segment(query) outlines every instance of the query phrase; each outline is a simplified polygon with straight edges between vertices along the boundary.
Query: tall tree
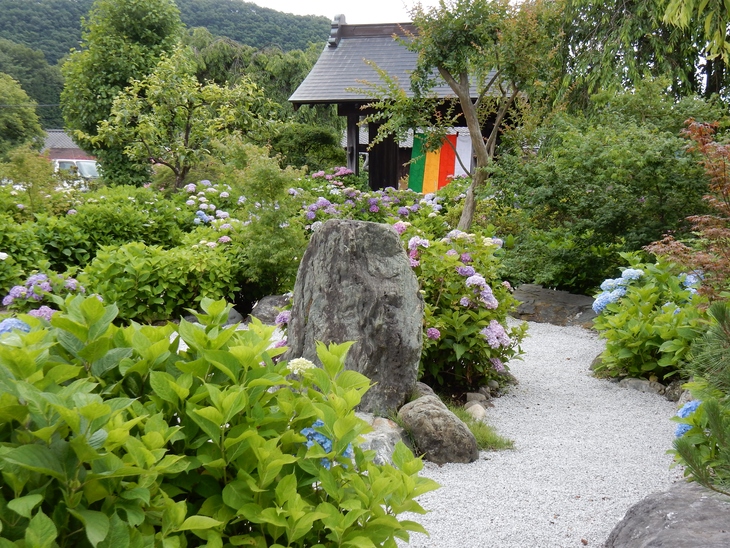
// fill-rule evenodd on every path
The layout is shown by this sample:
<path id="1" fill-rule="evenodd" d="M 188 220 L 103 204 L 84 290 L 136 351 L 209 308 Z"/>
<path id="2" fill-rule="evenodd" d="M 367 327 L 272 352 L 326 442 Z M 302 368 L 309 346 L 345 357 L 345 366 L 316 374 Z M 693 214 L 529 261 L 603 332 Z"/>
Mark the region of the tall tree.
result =
<path id="1" fill-rule="evenodd" d="M 63 127 L 63 120 L 59 106 L 60 94 L 63 87 L 63 79 L 59 67 L 49 65 L 42 52 L 8 40 L 0 38 L 0 71 L 10 75 L 17 80 L 30 97 L 39 105 L 38 112 L 41 124 L 45 128 L 58 128 Z"/>
<path id="2" fill-rule="evenodd" d="M 730 5 L 726 2 L 716 0 L 712 1 L 706 0 L 669 0 L 664 11 L 664 20 L 682 29 L 701 28 L 701 34 L 707 42 L 707 53 L 710 58 L 718 57 L 726 64 L 730 64 L 730 40 L 728 34 L 730 23 Z"/>
<path id="3" fill-rule="evenodd" d="M 665 22 L 665 0 L 566 0 L 565 39 L 563 53 L 566 69 L 566 84 L 571 93 L 571 101 L 583 106 L 592 93 L 609 88 L 617 90 L 635 87 L 636 83 L 646 77 L 670 77 L 671 90 L 677 97 L 701 94 L 707 97 L 724 91 L 728 83 L 727 74 L 722 63 L 708 56 L 708 45 L 702 25 L 693 20 L 691 24 L 677 26 Z"/>
<path id="4" fill-rule="evenodd" d="M 0 73 L 0 160 L 6 159 L 8 152 L 17 147 L 26 144 L 32 145 L 35 149 L 40 149 L 44 133 L 39 123 L 38 117 L 35 112 L 35 105 L 31 99 L 16 80 L 4 73 Z"/>
<path id="5" fill-rule="evenodd" d="M 143 78 L 152 71 L 163 52 L 171 51 L 181 36 L 182 26 L 174 0 L 96 0 L 87 20 L 84 21 L 84 32 L 81 50 L 73 52 L 62 68 L 65 79 L 65 86 L 61 96 L 63 112 L 66 123 L 81 147 L 99 158 L 105 179 L 113 183 L 139 183 L 147 178 L 149 166 L 143 164 L 131 165 L 123 153 L 124 144 L 117 141 L 110 143 L 96 137 L 98 124 L 109 116 L 114 99 L 134 78 Z"/>
<path id="6" fill-rule="evenodd" d="M 240 77 L 236 85 L 228 87 L 209 81 L 200 84 L 196 76 L 197 65 L 188 48 L 180 47 L 171 55 L 164 55 L 153 73 L 140 80 L 136 80 L 114 99 L 109 119 L 100 123 L 98 138 L 107 143 L 124 145 L 124 153 L 135 162 L 150 162 L 168 167 L 174 173 L 176 188 L 182 186 L 189 171 L 207 159 L 220 141 L 230 134 L 245 134 L 259 127 L 271 117 L 272 105 L 264 96 L 263 92 L 248 79 Z"/>
<path id="7" fill-rule="evenodd" d="M 405 45 L 418 53 L 418 64 L 412 76 L 411 88 L 415 91 L 415 97 L 410 98 L 380 70 L 385 83 L 376 94 L 379 100 L 372 104 L 379 112 L 368 119 L 381 124 L 379 136 L 401 132 L 408 127 L 430 127 L 431 143 L 440 145 L 445 126 L 466 124 L 469 129 L 472 146 L 476 160 L 458 228 L 467 231 L 472 223 L 475 204 L 475 192 L 486 183 L 490 167 L 495 155 L 498 136 L 505 128 L 511 114 L 513 123 L 518 107 L 526 107 L 526 97 L 535 109 L 555 85 L 555 57 L 561 13 L 560 5 L 552 0 L 529 0 L 513 6 L 508 0 L 441 0 L 439 6 L 426 10 L 418 4 L 411 14 L 418 31 Z M 448 84 L 458 99 L 461 115 L 446 107 L 447 115 L 434 116 L 435 97 L 430 93 L 436 81 L 434 71 Z M 469 159 L 462 159 L 462 165 L 469 166 Z"/>

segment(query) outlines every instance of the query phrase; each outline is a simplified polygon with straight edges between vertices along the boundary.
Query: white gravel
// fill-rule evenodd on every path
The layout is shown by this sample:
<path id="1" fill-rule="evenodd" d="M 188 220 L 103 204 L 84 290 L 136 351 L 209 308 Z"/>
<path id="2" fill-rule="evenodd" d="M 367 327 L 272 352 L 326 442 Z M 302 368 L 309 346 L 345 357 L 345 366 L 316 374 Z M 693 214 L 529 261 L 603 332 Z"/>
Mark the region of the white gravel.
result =
<path id="1" fill-rule="evenodd" d="M 595 334 L 582 328 L 530 323 L 522 361 L 512 361 L 509 367 L 520 383 L 506 396 L 493 400 L 495 407 L 488 410 L 487 421 L 502 435 L 515 441 L 516 450 L 481 453 L 478 461 L 469 465 L 453 464 L 441 466 L 426 462 L 422 475 L 436 480 L 442 487 L 417 499 L 429 514 L 409 516 L 423 525 L 431 535 L 413 534 L 410 543 L 399 546 L 439 548 L 549 548 L 601 546 L 630 506 L 652 492 L 664 490 L 683 477 L 680 468 L 669 469 L 673 457 L 665 452 L 671 448 L 675 424 L 668 419 L 676 412 L 676 405 L 659 395 L 640 392 L 591 376 L 589 364 L 603 350 L 604 344 Z"/>

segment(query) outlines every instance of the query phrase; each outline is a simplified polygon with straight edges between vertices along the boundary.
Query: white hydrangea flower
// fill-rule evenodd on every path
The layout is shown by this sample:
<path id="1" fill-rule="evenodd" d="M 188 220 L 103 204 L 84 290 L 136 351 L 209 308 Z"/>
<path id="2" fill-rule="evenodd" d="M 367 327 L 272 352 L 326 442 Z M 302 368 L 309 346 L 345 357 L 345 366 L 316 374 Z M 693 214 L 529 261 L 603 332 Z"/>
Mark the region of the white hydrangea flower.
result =
<path id="1" fill-rule="evenodd" d="M 292 374 L 299 375 L 303 373 L 307 370 L 312 369 L 316 367 L 314 363 L 304 358 L 296 358 L 289 361 L 287 365 L 287 368 Z"/>
<path id="2" fill-rule="evenodd" d="M 7 253 L 1 252 L 0 253 L 0 261 L 2 261 L 6 260 L 9 256 Z"/>

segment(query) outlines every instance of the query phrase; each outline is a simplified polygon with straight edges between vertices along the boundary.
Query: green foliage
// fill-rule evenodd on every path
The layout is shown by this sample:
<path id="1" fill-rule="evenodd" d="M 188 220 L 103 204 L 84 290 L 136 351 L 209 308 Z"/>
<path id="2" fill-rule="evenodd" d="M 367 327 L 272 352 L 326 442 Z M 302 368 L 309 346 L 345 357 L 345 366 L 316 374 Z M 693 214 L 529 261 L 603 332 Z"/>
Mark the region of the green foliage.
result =
<path id="1" fill-rule="evenodd" d="M 97 139 L 112 146 L 123 146 L 125 154 L 136 164 L 148 161 L 168 167 L 175 175 L 175 187 L 181 188 L 190 169 L 204 162 L 211 153 L 214 142 L 219 141 L 231 133 L 246 134 L 254 131 L 270 118 L 271 105 L 260 90 L 248 79 L 240 77 L 234 86 L 226 87 L 210 82 L 200 83 L 196 77 L 196 65 L 188 49 L 179 47 L 170 55 L 164 55 L 152 73 L 141 79 L 136 79 L 114 99 L 108 119 L 100 121 Z"/>
<path id="2" fill-rule="evenodd" d="M 148 246 L 139 242 L 133 242 L 116 247 L 110 246 L 101 248 L 94 259 L 84 270 L 83 280 L 89 291 L 100 294 L 106 302 L 114 302 L 119 307 L 119 320 L 135 320 L 147 323 L 182 316 L 186 308 L 206 298 L 231 298 L 236 288 L 235 269 L 231 261 L 221 250 L 202 245 L 188 247 L 181 246 L 167 251 L 158 246 Z"/>
<path id="3" fill-rule="evenodd" d="M 515 237 L 518 247 L 505 260 L 509 268 L 508 277 L 538 283 L 585 294 L 601 282 L 603 275 L 620 264 L 619 252 L 636 250 L 672 231 L 680 236 L 689 234 L 691 228 L 685 217 L 708 211 L 701 197 L 708 192 L 708 179 L 686 148 L 686 141 L 676 134 L 676 128 L 683 123 L 685 115 L 694 111 L 708 115 L 717 114 L 716 106 L 697 100 L 686 100 L 675 105 L 667 98 L 658 98 L 655 82 L 636 92 L 603 97 L 591 117 L 563 116 L 555 119 L 550 129 L 534 136 L 539 146 L 534 152 L 523 142 L 501 157 L 491 176 L 496 198 L 505 207 L 520 207 L 525 219 Z"/>
<path id="4" fill-rule="evenodd" d="M 62 67 L 65 83 L 61 101 L 66 127 L 74 132 L 74 138 L 83 148 L 97 157 L 101 163 L 104 180 L 118 184 L 140 184 L 148 180 L 149 164 L 131 164 L 123 154 L 126 142 L 106 143 L 95 138 L 98 124 L 109 117 L 114 99 L 132 80 L 142 78 L 152 71 L 162 53 L 172 49 L 181 35 L 181 24 L 178 10 L 173 0 L 96 0 L 85 25 L 81 50 L 73 52 Z"/>
<path id="5" fill-rule="evenodd" d="M 613 283 L 603 288 L 610 295 L 610 301 L 594 320 L 594 326 L 606 340 L 606 347 L 596 372 L 615 377 L 640 377 L 663 381 L 675 375 L 682 375 L 692 343 L 701 335 L 705 322 L 705 313 L 702 307 L 706 302 L 687 281 L 687 275 L 679 273 L 676 265 L 661 259 L 655 264 L 641 263 L 637 255 L 622 254 L 634 270 L 643 272 L 637 280 Z M 594 305 L 594 309 L 600 308 L 600 299 L 609 297 L 601 297 Z"/>
<path id="6" fill-rule="evenodd" d="M 51 203 L 52 195 L 55 191 L 58 181 L 54 174 L 54 168 L 49 160 L 26 145 L 12 150 L 8 155 L 8 162 L 0 164 L 0 178 L 5 178 L 13 182 L 13 188 L 19 195 L 20 201 L 25 207 L 21 210 L 26 219 L 31 219 L 37 214 L 46 211 Z"/>
<path id="7" fill-rule="evenodd" d="M 0 72 L 8 74 L 18 81 L 23 89 L 36 104 L 43 105 L 36 108 L 42 128 L 63 128 L 63 121 L 59 106 L 60 94 L 63 87 L 63 80 L 59 67 L 49 65 L 43 52 L 0 37 Z"/>
<path id="8" fill-rule="evenodd" d="M 427 241 L 413 235 L 415 231 L 410 229 L 401 236 L 407 243 L 410 258 L 425 300 L 424 341 L 420 367 L 420 377 L 422 381 L 447 393 L 454 391 L 474 390 L 492 380 L 504 383 L 505 362 L 519 353 L 519 344 L 525 333 L 526 325 L 512 328 L 505 327 L 508 312 L 516 307 L 517 303 L 510 293 L 509 284 L 500 283 L 497 273 L 499 262 L 495 255 L 501 244 L 499 240 L 453 231 L 444 239 Z"/>
<path id="9" fill-rule="evenodd" d="M 683 419 L 674 419 L 681 424 L 690 426 L 688 430 L 673 442 L 675 460 L 684 467 L 684 474 L 705 487 L 730 496 L 730 407 L 727 400 L 727 394 L 716 393 L 703 401 L 694 413 Z M 694 395 L 695 389 L 707 395 L 707 389 L 692 383 L 689 385 Z"/>
<path id="10" fill-rule="evenodd" d="M 82 547 L 158 545 L 166 546 L 229 545 L 312 547 L 341 545 L 396 547 L 395 538 L 408 540 L 408 531 L 425 532 L 417 522 L 396 519 L 403 512 L 424 513 L 414 498 L 437 487 L 433 481 L 417 477 L 422 465 L 401 443 L 393 455 L 394 466 L 374 466 L 372 451 L 364 452 L 355 444 L 368 425 L 353 413 L 369 383 L 364 376 L 343 369 L 348 344 L 317 347 L 324 369 L 310 368 L 291 376 L 286 363 L 272 360 L 284 350 L 269 348 L 273 329 L 254 321 L 247 332 L 221 326 L 228 312 L 225 302 L 202 301 L 201 326 L 182 321 L 179 325 L 114 327 L 116 306 L 78 297 L 66 300 L 64 312 L 54 315 L 49 329 L 30 316 L 31 334 L 5 334 L 0 342 L 0 521 L 6 545 L 46 546 L 76 544 Z M 329 449 L 303 435 L 319 419 L 315 439 L 329 438 Z M 345 455 L 353 444 L 354 458 Z"/>
<path id="11" fill-rule="evenodd" d="M 312 172 L 327 168 L 333 165 L 341 165 L 345 163 L 346 157 L 344 150 L 340 145 L 340 134 L 331 128 L 297 123 L 287 123 L 276 129 L 275 135 L 270 139 L 272 153 L 280 156 L 280 164 L 284 167 L 288 165 L 299 167 L 306 167 Z"/>
<path id="12" fill-rule="evenodd" d="M 8 154 L 12 149 L 22 145 L 29 145 L 39 150 L 42 143 L 43 132 L 40 125 L 39 120 L 34 108 L 35 104 L 21 87 L 17 80 L 7 74 L 0 73 L 0 104 L 7 106 L 0 108 L 0 161 L 7 161 Z"/>
<path id="13" fill-rule="evenodd" d="M 451 405 L 447 404 L 448 409 L 453 413 L 463 422 L 464 422 L 475 437 L 479 450 L 484 451 L 494 451 L 510 449 L 514 449 L 514 442 L 499 435 L 493 428 L 483 421 L 477 420 L 461 405 Z"/>
<path id="14" fill-rule="evenodd" d="M 688 362 L 686 369 L 688 376 L 700 379 L 712 390 L 730 396 L 730 350 L 730 305 L 723 301 L 715 301 L 708 309 L 710 324 L 706 332 L 693 345 L 691 351 L 691 358 Z"/>
<path id="15" fill-rule="evenodd" d="M 3 295 L 7 293 L 11 287 L 17 284 L 24 275 L 28 274 L 45 261 L 44 249 L 38 240 L 32 223 L 19 224 L 6 214 L 0 214 L 0 252 L 8 255 L 0 267 L 1 276 L 0 281 L 0 291 Z"/>

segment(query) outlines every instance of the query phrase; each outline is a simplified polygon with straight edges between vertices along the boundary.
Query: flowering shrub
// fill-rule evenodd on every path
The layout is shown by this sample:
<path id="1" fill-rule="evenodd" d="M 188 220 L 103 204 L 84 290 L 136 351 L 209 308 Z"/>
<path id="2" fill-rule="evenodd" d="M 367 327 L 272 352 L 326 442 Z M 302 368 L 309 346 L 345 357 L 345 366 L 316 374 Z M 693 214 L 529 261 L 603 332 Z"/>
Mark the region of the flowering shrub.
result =
<path id="1" fill-rule="evenodd" d="M 620 278 L 605 280 L 601 286 L 602 292 L 597 297 L 593 307 L 599 314 L 594 321 L 595 326 L 607 343 L 596 371 L 612 376 L 646 377 L 655 380 L 663 380 L 679 373 L 684 365 L 692 343 L 702 331 L 705 315 L 702 306 L 707 300 L 697 294 L 696 286 L 699 282 L 698 277 L 678 272 L 678 266 L 661 259 L 655 264 L 642 264 L 635 254 L 622 254 L 623 258 L 630 262 L 631 268 L 625 269 Z"/>
<path id="2" fill-rule="evenodd" d="M 54 297 L 64 299 L 69 295 L 84 294 L 85 289 L 76 279 L 68 275 L 52 273 L 38 273 L 30 276 L 22 284 L 13 286 L 8 293 L 2 300 L 2 305 L 13 311 L 30 314 L 50 320 L 50 317 L 55 310 L 46 305 L 55 303 Z"/>
<path id="3" fill-rule="evenodd" d="M 43 249 L 35 233 L 33 223 L 28 222 L 21 224 L 16 223 L 10 216 L 0 213 L 0 252 L 5 257 L 0 263 L 0 293 L 4 294 L 21 280 L 23 276 L 39 268 L 41 264 L 46 258 Z"/>
<path id="4" fill-rule="evenodd" d="M 317 347 L 324 368 L 305 368 L 294 378 L 287 363 L 272 361 L 285 350 L 269 348 L 273 329 L 254 321 L 246 331 L 222 327 L 230 309 L 222 302 L 202 301 L 203 312 L 196 315 L 203 325 L 183 322 L 157 327 L 135 324 L 122 328 L 113 325 L 117 307 L 79 296 L 66 300 L 63 311 L 52 318 L 50 328 L 29 317 L 30 333 L 0 334 L 0 463 L 4 480 L 0 485 L 0 520 L 4 542 L 41 546 L 74 544 L 108 546 L 125 541 L 131 546 L 253 546 L 257 547 L 394 546 L 396 537 L 408 541 L 410 531 L 424 531 L 416 522 L 398 519 L 403 512 L 424 513 L 414 498 L 437 487 L 433 481 L 417 476 L 423 464 L 401 443 L 393 454 L 394 466 L 373 464 L 374 452 L 360 450 L 357 439 L 370 427 L 353 412 L 370 384 L 363 375 L 343 369 L 348 344 Z M 180 351 L 179 340 L 188 347 Z"/>
<path id="5" fill-rule="evenodd" d="M 506 316 L 517 304 L 510 291 L 509 284 L 498 279 L 497 272 L 499 262 L 495 255 L 502 243 L 499 239 L 487 238 L 454 230 L 441 239 L 428 240 L 417 234 L 415 228 L 401 222 L 393 225 L 393 229 L 400 234 L 407 248 L 411 264 L 419 280 L 425 299 L 424 345 L 421 361 L 421 381 L 444 390 L 475 389 L 493 379 L 503 382 L 508 360 L 519 353 L 519 344 L 523 337 L 526 326 L 506 328 Z"/>

